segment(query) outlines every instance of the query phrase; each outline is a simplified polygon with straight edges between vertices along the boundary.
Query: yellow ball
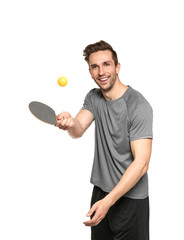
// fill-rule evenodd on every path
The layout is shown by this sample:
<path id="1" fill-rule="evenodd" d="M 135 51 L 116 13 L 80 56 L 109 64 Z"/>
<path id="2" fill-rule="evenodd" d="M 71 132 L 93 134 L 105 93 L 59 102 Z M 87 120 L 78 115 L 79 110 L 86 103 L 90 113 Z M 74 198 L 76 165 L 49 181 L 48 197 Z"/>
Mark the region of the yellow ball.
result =
<path id="1" fill-rule="evenodd" d="M 58 84 L 62 87 L 66 86 L 68 82 L 67 78 L 66 78 L 62 76 L 63 77 L 59 77 L 57 81 Z"/>

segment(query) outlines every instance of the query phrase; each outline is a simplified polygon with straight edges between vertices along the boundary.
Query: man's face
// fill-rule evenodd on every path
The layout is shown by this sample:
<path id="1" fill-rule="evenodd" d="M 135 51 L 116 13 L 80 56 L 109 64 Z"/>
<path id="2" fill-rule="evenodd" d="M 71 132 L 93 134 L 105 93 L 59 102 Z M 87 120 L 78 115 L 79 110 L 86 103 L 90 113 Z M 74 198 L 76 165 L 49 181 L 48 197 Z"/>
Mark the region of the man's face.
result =
<path id="1" fill-rule="evenodd" d="M 112 54 L 110 50 L 103 50 L 105 51 L 100 51 L 93 53 L 89 56 L 89 67 L 90 73 L 92 77 L 97 84 L 101 89 L 102 91 L 106 92 L 111 90 L 114 85 L 115 81 L 116 83 L 117 76 L 119 73 L 120 66 L 119 62 L 117 66 L 116 67 L 114 61 L 112 58 Z"/>

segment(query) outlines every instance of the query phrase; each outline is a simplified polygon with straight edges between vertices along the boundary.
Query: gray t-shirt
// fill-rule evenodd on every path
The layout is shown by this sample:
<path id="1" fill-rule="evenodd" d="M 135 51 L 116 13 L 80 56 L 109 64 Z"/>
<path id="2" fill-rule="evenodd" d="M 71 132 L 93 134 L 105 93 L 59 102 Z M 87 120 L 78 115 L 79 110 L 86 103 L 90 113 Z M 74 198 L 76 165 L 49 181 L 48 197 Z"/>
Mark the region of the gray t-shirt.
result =
<path id="1" fill-rule="evenodd" d="M 83 109 L 87 109 L 93 114 L 95 121 L 95 149 L 93 166 L 91 176 L 91 183 L 99 187 L 106 192 L 110 192 L 117 184 L 125 171 L 134 159 L 131 150 L 130 143 L 131 141 L 143 138 L 153 138 L 152 130 L 153 112 L 151 107 L 147 100 L 143 96 L 142 94 L 135 90 L 129 85 L 126 91 L 120 98 L 113 100 L 106 100 L 103 95 L 100 89 L 92 89 L 86 96 L 82 110 Z M 146 173 L 132 189 L 123 196 L 138 199 L 142 199 L 148 197 L 148 174 Z"/>

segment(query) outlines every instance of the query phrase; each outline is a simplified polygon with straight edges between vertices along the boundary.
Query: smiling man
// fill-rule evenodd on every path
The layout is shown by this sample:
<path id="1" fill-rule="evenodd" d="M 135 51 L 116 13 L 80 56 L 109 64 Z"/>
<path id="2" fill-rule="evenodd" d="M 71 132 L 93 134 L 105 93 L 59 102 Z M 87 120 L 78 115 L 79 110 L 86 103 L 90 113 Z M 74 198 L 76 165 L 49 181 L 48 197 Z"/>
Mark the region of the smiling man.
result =
<path id="1" fill-rule="evenodd" d="M 91 54 L 90 57 L 90 63 L 88 59 L 90 70 L 91 75 L 94 80 L 103 92 L 107 92 L 106 93 L 113 89 L 114 84 L 116 84 L 118 83 L 117 79 L 117 75 L 119 72 L 120 65 L 118 62 L 116 67 L 114 61 L 112 58 L 112 54 L 109 50 L 105 50 L 103 51 L 99 51 Z"/>
<path id="2" fill-rule="evenodd" d="M 84 53 L 85 59 L 88 64 L 90 73 L 99 88 L 92 89 L 86 96 L 83 107 L 74 119 L 68 112 L 63 112 L 58 115 L 58 121 L 56 125 L 61 129 L 67 130 L 71 137 L 76 138 L 81 137 L 93 121 L 95 121 L 95 149 L 93 166 L 91 176 L 91 182 L 94 186 L 91 202 L 91 208 L 87 214 L 91 219 L 83 223 L 87 226 L 91 226 L 91 240 L 149 240 L 149 207 L 148 184 L 148 176 L 147 171 L 151 155 L 152 139 L 152 127 L 153 113 L 150 105 L 143 95 L 131 87 L 123 84 L 119 78 L 120 65 L 116 53 L 110 45 L 102 40 L 94 44 L 90 44 L 85 48 Z"/>

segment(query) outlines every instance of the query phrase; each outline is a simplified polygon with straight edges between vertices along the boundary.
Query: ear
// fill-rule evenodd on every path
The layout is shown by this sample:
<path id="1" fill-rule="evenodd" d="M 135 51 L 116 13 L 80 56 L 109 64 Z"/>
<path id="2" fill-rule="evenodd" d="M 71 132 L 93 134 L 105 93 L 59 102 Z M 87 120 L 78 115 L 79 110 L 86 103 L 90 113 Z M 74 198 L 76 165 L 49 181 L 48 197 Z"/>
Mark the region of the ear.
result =
<path id="1" fill-rule="evenodd" d="M 91 72 L 90 66 L 89 69 L 88 68 L 90 75 L 92 75 Z"/>
<path id="2" fill-rule="evenodd" d="M 119 62 L 116 67 L 116 74 L 118 75 L 120 71 L 120 68 L 121 66 Z"/>

